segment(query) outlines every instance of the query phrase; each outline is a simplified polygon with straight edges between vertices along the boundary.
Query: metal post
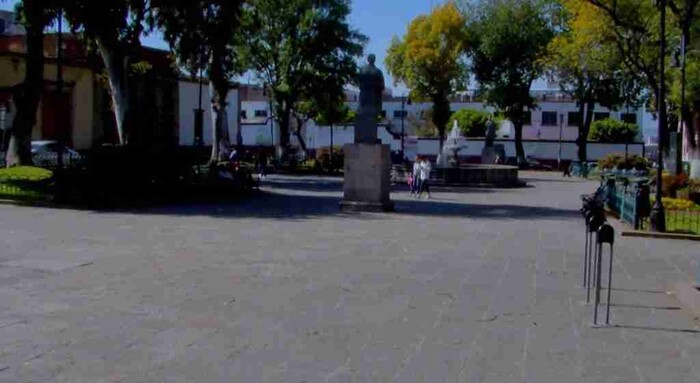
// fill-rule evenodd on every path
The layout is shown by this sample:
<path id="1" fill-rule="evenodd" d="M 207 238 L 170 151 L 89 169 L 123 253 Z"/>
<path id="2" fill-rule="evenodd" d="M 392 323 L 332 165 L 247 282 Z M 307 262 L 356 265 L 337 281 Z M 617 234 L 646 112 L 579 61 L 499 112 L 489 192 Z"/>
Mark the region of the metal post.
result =
<path id="1" fill-rule="evenodd" d="M 656 192 L 655 202 L 651 211 L 650 220 L 651 227 L 653 231 L 662 232 L 666 231 L 665 213 L 662 198 L 662 184 L 663 180 L 662 176 L 663 170 L 663 150 L 664 136 L 667 122 L 665 97 L 666 95 L 665 72 L 666 46 L 666 10 L 667 0 L 657 0 L 660 7 L 660 49 L 659 72 L 659 86 L 657 94 L 658 110 L 659 114 L 658 125 L 658 146 L 657 159 L 658 165 L 657 169 Z"/>
<path id="2" fill-rule="evenodd" d="M 602 242 L 598 241 L 596 249 L 596 257 L 595 261 L 596 265 L 596 272 L 595 281 L 596 287 L 595 287 L 594 310 L 594 325 L 598 324 L 597 323 L 598 306 L 600 302 L 600 297 L 601 275 L 602 253 Z"/>
<path id="3" fill-rule="evenodd" d="M 609 324 L 610 316 L 611 293 L 612 287 L 612 277 L 613 255 L 613 245 L 611 242 L 610 246 L 609 269 L 607 290 L 606 319 L 606 324 Z"/>
<path id="4" fill-rule="evenodd" d="M 563 127 L 564 113 L 560 114 L 560 120 L 559 127 L 560 127 L 558 155 L 558 169 L 561 170 L 561 166 L 562 146 L 562 135 Z"/>
<path id="5" fill-rule="evenodd" d="M 679 141 L 678 146 L 682 149 L 678 151 L 677 166 L 682 169 L 682 153 L 684 134 L 686 128 L 685 124 L 686 110 L 685 98 L 686 86 L 686 58 L 687 50 L 686 43 L 687 45 L 686 37 L 685 33 L 682 33 L 681 40 L 681 111 L 680 120 L 681 118 L 681 125 L 679 137 Z"/>
<path id="6" fill-rule="evenodd" d="M 62 26 L 63 12 L 59 5 L 57 18 L 58 26 L 58 30 L 56 44 L 57 44 L 56 59 L 56 86 L 57 100 L 61 100 L 63 96 L 63 87 L 64 83 L 63 74 L 63 52 L 62 47 L 63 43 Z M 64 137 L 64 131 L 67 127 L 63 126 L 63 117 L 65 112 L 61 106 L 56 111 L 56 122 L 59 134 L 58 138 L 63 143 L 67 143 L 70 137 Z M 62 169 L 62 154 L 59 149 L 58 168 Z"/>
<path id="7" fill-rule="evenodd" d="M 198 90 L 198 108 L 194 110 L 195 115 L 194 126 L 194 145 L 198 146 L 203 144 L 203 113 L 202 104 L 203 82 L 203 67 L 204 66 L 200 65 L 199 73 Z"/>
<path id="8" fill-rule="evenodd" d="M 334 170 L 333 153 L 333 143 L 334 145 L 333 138 L 333 131 L 334 129 L 332 121 L 330 124 L 330 161 L 331 171 L 332 173 L 335 169 Z"/>
<path id="9" fill-rule="evenodd" d="M 402 97 L 401 104 L 401 111 L 402 109 L 401 116 L 401 162 L 402 164 L 405 157 L 404 146 L 405 126 L 404 128 L 405 110 L 405 97 Z"/>

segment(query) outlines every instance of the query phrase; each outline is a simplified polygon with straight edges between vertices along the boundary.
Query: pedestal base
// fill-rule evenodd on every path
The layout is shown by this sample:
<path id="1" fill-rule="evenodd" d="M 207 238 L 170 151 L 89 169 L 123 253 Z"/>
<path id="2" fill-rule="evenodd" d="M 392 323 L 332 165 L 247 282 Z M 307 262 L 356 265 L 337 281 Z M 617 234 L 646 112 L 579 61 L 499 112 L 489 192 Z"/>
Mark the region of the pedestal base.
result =
<path id="1" fill-rule="evenodd" d="M 345 171 L 344 180 L 344 197 L 340 204 L 341 211 L 367 211 L 378 212 L 393 211 L 394 205 L 390 198 L 390 172 L 391 168 L 390 151 L 388 145 L 356 143 L 344 145 L 344 152 Z"/>
<path id="2" fill-rule="evenodd" d="M 494 164 L 496 161 L 497 154 L 498 154 L 494 147 L 484 147 L 482 150 L 481 160 L 481 164 Z"/>

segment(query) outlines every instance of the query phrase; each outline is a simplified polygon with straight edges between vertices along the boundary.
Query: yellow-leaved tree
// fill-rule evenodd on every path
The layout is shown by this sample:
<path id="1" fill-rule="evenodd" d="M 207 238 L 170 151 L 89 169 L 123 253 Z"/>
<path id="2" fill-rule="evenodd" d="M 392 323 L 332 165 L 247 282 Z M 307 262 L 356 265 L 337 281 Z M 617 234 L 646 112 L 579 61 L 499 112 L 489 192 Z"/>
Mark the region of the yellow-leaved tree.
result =
<path id="1" fill-rule="evenodd" d="M 579 135 L 577 140 L 578 148 L 578 157 L 580 161 L 587 161 L 587 143 L 596 104 L 614 109 L 624 104 L 638 104 L 642 86 L 638 80 L 639 76 L 631 76 L 624 65 L 623 58 L 617 46 L 617 38 L 607 24 L 606 16 L 600 9 L 584 0 L 560 0 L 561 9 L 560 16 L 560 33 L 556 35 L 548 45 L 548 53 L 543 59 L 550 77 L 558 81 L 562 90 L 576 100 L 578 108 L 577 121 Z"/>
<path id="2" fill-rule="evenodd" d="M 452 0 L 434 9 L 429 15 L 421 15 L 412 20 L 403 38 L 394 37 L 387 53 L 385 64 L 395 83 L 403 83 L 410 91 L 411 97 L 418 100 L 426 100 L 433 102 L 432 121 L 437 128 L 440 141 L 440 149 L 442 149 L 446 126 L 450 116 L 449 98 L 456 92 L 465 88 L 468 81 L 467 66 L 465 62 L 466 20 Z"/>

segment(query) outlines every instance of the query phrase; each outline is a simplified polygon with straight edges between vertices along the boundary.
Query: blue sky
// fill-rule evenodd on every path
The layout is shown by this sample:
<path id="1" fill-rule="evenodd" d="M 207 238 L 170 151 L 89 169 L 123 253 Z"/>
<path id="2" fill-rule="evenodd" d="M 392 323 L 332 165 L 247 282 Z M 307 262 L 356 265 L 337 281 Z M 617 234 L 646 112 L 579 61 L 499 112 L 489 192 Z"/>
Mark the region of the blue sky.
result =
<path id="1" fill-rule="evenodd" d="M 433 5 L 438 5 L 444 0 L 354 0 L 352 6 L 352 13 L 350 17 L 351 24 L 362 33 L 370 38 L 365 50 L 366 54 L 373 53 L 377 56 L 377 64 L 386 73 L 383 63 L 386 51 L 393 36 L 404 34 L 410 21 L 418 15 L 428 13 Z M 143 45 L 165 49 L 168 48 L 157 33 L 143 39 Z M 0 1 L 0 9 L 12 9 L 16 1 Z M 393 80 L 387 75 L 387 86 L 393 86 Z"/>

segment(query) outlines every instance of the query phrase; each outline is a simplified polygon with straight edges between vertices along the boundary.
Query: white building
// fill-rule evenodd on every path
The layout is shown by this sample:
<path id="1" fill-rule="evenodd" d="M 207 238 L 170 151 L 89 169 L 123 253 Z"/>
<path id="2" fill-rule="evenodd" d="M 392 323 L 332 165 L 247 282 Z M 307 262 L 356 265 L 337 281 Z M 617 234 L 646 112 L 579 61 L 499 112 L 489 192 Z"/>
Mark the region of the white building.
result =
<path id="1" fill-rule="evenodd" d="M 15 16 L 15 13 L 10 11 L 4 11 L 0 10 L 0 35 L 22 35 L 26 34 L 25 28 L 18 23 Z"/>
<path id="2" fill-rule="evenodd" d="M 179 145 L 184 146 L 191 146 L 195 145 L 195 110 L 199 108 L 200 102 L 200 88 L 199 83 L 188 80 L 180 80 L 179 85 Z M 234 88 L 229 91 L 226 110 L 228 121 L 229 136 L 232 143 L 235 143 L 240 126 L 239 116 L 240 104 L 239 89 Z M 212 139 L 212 128 L 214 124 L 211 107 L 211 98 L 208 85 L 206 83 L 202 85 L 201 98 L 201 106 L 203 110 L 203 126 L 202 137 L 204 145 L 211 145 Z"/>

